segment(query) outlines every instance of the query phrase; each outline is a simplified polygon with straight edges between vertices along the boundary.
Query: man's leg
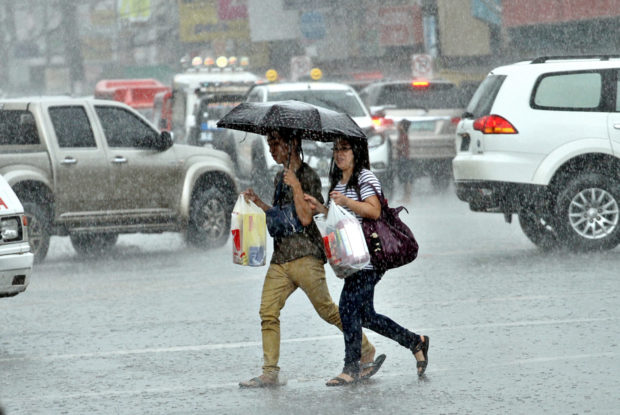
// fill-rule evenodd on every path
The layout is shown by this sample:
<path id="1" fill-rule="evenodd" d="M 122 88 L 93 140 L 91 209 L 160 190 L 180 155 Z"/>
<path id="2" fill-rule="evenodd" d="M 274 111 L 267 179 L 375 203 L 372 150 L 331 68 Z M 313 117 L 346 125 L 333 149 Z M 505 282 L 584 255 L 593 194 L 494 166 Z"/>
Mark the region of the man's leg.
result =
<path id="1" fill-rule="evenodd" d="M 301 288 L 306 294 L 320 317 L 327 322 L 336 326 L 342 331 L 342 325 L 337 305 L 333 301 L 329 292 L 326 281 L 324 265 L 321 260 L 312 256 L 308 256 L 292 261 L 286 264 L 288 273 L 295 284 Z M 375 351 L 376 350 L 363 333 L 362 338 L 362 363 L 371 363 L 374 359 Z"/>
<path id="2" fill-rule="evenodd" d="M 278 374 L 280 368 L 278 366 L 280 346 L 280 310 L 284 307 L 286 300 L 296 288 L 296 286 L 286 273 L 285 266 L 276 264 L 271 264 L 265 278 L 262 293 L 260 311 L 262 339 L 264 357 L 263 374 Z"/>

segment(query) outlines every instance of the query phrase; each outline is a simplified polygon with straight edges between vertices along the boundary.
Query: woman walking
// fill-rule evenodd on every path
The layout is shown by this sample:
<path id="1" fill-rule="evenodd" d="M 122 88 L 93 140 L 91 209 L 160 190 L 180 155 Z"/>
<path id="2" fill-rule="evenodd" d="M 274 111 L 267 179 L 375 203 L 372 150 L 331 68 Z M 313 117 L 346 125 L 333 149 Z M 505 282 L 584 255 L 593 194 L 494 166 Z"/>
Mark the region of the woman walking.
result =
<path id="1" fill-rule="evenodd" d="M 375 286 L 383 276 L 383 272 L 368 264 L 365 268 L 345 278 L 339 304 L 339 310 L 343 327 L 345 346 L 344 368 L 340 374 L 327 382 L 327 386 L 339 386 L 353 383 L 360 379 L 360 368 L 359 363 L 361 352 L 362 327 L 370 329 L 397 342 L 401 345 L 411 350 L 417 362 L 417 375 L 422 376 L 426 369 L 428 362 L 429 337 L 412 332 L 401 326 L 386 316 L 376 313 L 373 302 Z M 349 140 L 342 138 L 334 142 L 333 164 L 330 173 L 329 203 L 336 203 L 355 215 L 360 224 L 363 218 L 378 219 L 381 212 L 381 204 L 378 196 L 381 192 L 381 185 L 377 178 L 369 169 L 369 160 L 367 142 L 360 140 Z M 304 195 L 315 213 L 327 213 L 328 208 L 311 195 Z"/>

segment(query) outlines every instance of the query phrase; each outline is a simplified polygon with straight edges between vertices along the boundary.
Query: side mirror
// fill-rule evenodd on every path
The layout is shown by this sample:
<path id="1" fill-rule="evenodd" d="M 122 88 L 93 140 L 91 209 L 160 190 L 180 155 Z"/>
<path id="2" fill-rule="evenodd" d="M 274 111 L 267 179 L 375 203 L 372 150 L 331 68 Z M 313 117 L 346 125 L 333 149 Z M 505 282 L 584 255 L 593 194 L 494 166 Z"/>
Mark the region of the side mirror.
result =
<path id="1" fill-rule="evenodd" d="M 168 149 L 173 146 L 173 141 L 171 133 L 167 131 L 162 131 L 159 136 L 159 140 L 158 140 L 156 148 L 161 151 L 164 151 Z"/>
<path id="2" fill-rule="evenodd" d="M 385 111 L 386 107 L 384 106 L 370 106 L 369 110 L 371 117 L 374 117 L 383 118 L 387 115 Z"/>

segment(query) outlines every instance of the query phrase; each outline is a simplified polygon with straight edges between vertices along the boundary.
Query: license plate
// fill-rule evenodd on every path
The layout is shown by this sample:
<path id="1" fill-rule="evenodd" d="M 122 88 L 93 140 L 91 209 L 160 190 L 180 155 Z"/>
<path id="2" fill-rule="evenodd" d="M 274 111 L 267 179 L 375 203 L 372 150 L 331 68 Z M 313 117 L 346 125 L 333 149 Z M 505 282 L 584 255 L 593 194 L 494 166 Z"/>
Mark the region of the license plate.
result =
<path id="1" fill-rule="evenodd" d="M 434 131 L 435 129 L 435 121 L 415 121 L 410 124 L 409 131 Z"/>

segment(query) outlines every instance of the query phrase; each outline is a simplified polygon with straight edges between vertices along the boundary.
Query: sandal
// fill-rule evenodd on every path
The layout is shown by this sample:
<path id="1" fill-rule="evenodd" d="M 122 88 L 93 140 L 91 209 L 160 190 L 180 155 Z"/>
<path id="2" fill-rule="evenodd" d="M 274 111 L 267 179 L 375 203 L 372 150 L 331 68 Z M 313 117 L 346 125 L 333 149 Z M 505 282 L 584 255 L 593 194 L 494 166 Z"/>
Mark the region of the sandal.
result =
<path id="1" fill-rule="evenodd" d="M 342 386 L 351 385 L 357 383 L 360 379 L 359 375 L 355 375 L 348 373 L 344 372 L 339 375 L 331 379 L 327 382 L 326 381 L 326 386 L 330 387 L 337 386 Z M 347 379 L 342 376 L 345 375 L 351 378 L 352 379 Z"/>
<path id="2" fill-rule="evenodd" d="M 417 372 L 419 377 L 423 376 L 425 371 L 428 364 L 428 352 L 430 340 L 428 336 L 421 335 L 421 340 L 417 343 L 415 347 L 411 349 L 413 354 L 417 361 Z M 419 360 L 416 354 L 422 350 L 424 360 Z"/>
<path id="3" fill-rule="evenodd" d="M 280 385 L 277 374 L 275 377 L 269 376 L 263 374 L 258 377 L 255 377 L 249 380 L 244 382 L 240 382 L 239 385 L 242 388 L 257 388 L 274 387 Z"/>
<path id="4" fill-rule="evenodd" d="M 386 354 L 381 354 L 376 358 L 374 362 L 365 363 L 361 365 L 360 379 L 367 379 L 369 378 L 378 372 L 384 362 L 386 358 Z"/>

